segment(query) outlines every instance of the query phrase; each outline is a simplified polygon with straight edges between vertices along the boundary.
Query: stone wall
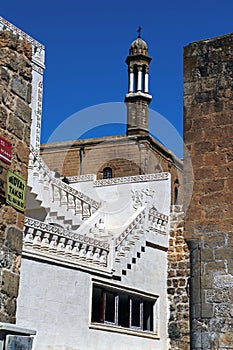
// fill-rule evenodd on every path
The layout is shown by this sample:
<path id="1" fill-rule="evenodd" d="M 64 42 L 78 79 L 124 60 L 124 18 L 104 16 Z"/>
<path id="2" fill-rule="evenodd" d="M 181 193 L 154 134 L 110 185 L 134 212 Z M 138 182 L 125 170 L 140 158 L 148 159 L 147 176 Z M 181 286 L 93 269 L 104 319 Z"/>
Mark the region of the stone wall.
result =
<path id="1" fill-rule="evenodd" d="M 183 220 L 184 214 L 179 207 L 173 207 L 171 219 L 171 226 L 170 239 L 168 253 L 168 293 L 170 313 L 169 316 L 168 332 L 170 341 L 170 349 L 175 350 L 186 350 L 190 349 L 189 340 L 190 327 L 189 326 L 189 285 L 190 271 L 189 267 L 190 263 L 189 249 L 184 239 L 184 222 Z"/>
<path id="2" fill-rule="evenodd" d="M 97 174 L 97 179 L 101 179 L 104 167 L 111 167 L 113 171 L 113 177 L 131 176 L 141 174 L 157 173 L 162 171 L 171 173 L 171 182 L 172 190 L 171 197 L 171 202 L 174 203 L 174 188 L 177 187 L 178 191 L 178 203 L 181 203 L 182 193 L 181 191 L 183 179 L 182 170 L 182 162 L 169 151 L 160 145 L 157 141 L 147 137 L 139 137 L 115 136 L 113 137 L 99 138 L 47 144 L 41 146 L 41 154 L 43 159 L 51 170 L 57 170 L 63 176 L 76 176 L 80 174 Z"/>
<path id="3" fill-rule="evenodd" d="M 6 182 L 8 169 L 19 175 L 27 180 L 27 168 L 29 153 L 31 114 L 31 109 L 29 105 L 31 101 L 31 59 L 32 49 L 30 44 L 7 30 L 0 31 L 0 136 L 12 144 L 12 162 L 9 166 L 0 159 L 0 183 L 1 187 L 0 202 L 0 266 L 1 270 L 0 275 L 0 322 L 6 322 L 15 323 L 16 307 L 16 300 L 18 295 L 19 273 L 22 249 L 22 233 L 24 222 L 24 213 L 6 204 Z"/>
<path id="4" fill-rule="evenodd" d="M 192 161 L 194 184 L 192 198 L 185 220 L 185 234 L 190 248 L 191 258 L 191 349 L 233 349 L 232 317 L 233 313 L 233 256 L 232 252 L 233 244 L 232 222 L 233 184 L 233 143 L 232 139 L 233 129 L 232 115 L 233 105 L 233 34 L 228 34 L 220 37 L 193 43 L 186 47 L 184 51 L 184 102 L 185 122 L 184 131 L 185 143 L 190 153 Z M 192 183 L 192 170 L 186 157 L 184 164 L 185 188 L 185 193 Z"/>

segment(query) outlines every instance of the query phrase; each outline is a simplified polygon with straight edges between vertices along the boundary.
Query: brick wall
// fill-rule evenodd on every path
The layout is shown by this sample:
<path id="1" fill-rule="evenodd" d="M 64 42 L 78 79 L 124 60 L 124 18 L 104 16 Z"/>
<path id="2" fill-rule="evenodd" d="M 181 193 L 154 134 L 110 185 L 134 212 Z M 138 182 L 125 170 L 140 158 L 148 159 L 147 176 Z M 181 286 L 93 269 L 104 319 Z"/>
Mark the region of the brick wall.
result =
<path id="1" fill-rule="evenodd" d="M 15 209 L 7 204 L 5 200 L 6 184 L 6 179 L 8 168 L 27 180 L 27 168 L 29 153 L 31 110 L 29 106 L 31 99 L 31 45 L 25 41 L 21 40 L 9 31 L 0 31 L 0 135 L 12 144 L 12 162 L 10 166 L 0 160 L 0 183 L 1 187 L 0 204 L 0 266 L 1 270 L 0 275 L 0 322 L 6 322 L 15 323 L 16 305 L 16 301 L 18 294 L 19 276 L 19 272 L 22 248 L 22 233 L 24 222 L 24 213 Z"/>
<path id="2" fill-rule="evenodd" d="M 185 220 L 185 234 L 190 248 L 191 264 L 191 349 L 233 349 L 232 317 L 233 313 L 233 240 L 232 223 L 233 183 L 232 179 L 233 173 L 233 124 L 232 120 L 233 100 L 233 33 L 224 36 L 193 43 L 186 47 L 184 51 L 184 100 L 185 124 L 184 129 L 185 143 L 190 153 L 193 167 L 194 183 L 192 198 Z M 185 194 L 192 182 L 191 170 L 186 157 L 184 164 L 185 184 Z"/>

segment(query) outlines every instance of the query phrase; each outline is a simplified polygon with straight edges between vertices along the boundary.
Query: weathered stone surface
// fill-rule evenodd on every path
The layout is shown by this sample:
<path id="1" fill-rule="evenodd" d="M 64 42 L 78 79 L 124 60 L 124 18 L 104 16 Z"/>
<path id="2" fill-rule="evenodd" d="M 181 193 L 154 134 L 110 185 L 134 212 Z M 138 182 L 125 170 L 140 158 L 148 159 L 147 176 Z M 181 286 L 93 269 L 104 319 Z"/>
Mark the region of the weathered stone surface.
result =
<path id="1" fill-rule="evenodd" d="M 0 167 L 1 171 L 7 172 L 8 168 L 27 178 L 27 172 L 30 136 L 29 132 L 31 120 L 31 109 L 29 105 L 31 101 L 31 58 L 32 48 L 30 44 L 20 39 L 10 31 L 0 31 L 0 134 L 12 144 L 12 162 L 10 166 L 4 164 L 4 168 Z M 21 261 L 24 214 L 9 206 L 1 197 L 0 212 L 0 267 L 1 271 L 0 278 L 0 322 L 16 323 L 16 299 L 18 295 L 19 275 L 19 270 Z"/>
<path id="2" fill-rule="evenodd" d="M 15 251 L 17 254 L 21 254 L 22 252 L 22 247 L 23 235 L 22 230 L 17 229 L 13 227 L 9 227 L 7 231 L 6 241 L 6 245 L 11 251 Z"/>
<path id="3" fill-rule="evenodd" d="M 18 76 L 14 76 L 13 75 L 11 88 L 13 92 L 14 93 L 21 97 L 21 98 L 25 100 L 27 95 L 27 82 L 21 78 L 18 77 Z"/>
<path id="4" fill-rule="evenodd" d="M 7 68 L 8 68 L 13 71 L 17 71 L 18 67 L 18 62 L 19 64 L 17 53 L 10 50 L 11 49 L 5 48 L 0 48 L 1 64 Z"/>
<path id="5" fill-rule="evenodd" d="M 1 68 L 0 73 L 1 79 L 6 81 L 6 84 L 8 84 L 10 79 L 10 75 L 7 70 L 6 68 L 2 67 Z"/>
<path id="6" fill-rule="evenodd" d="M 20 76 L 21 76 L 26 79 L 30 82 L 32 80 L 31 67 L 30 61 L 26 60 L 28 59 L 22 58 L 19 63 L 18 66 L 18 68 Z"/>
<path id="7" fill-rule="evenodd" d="M 16 50 L 17 46 L 18 40 L 17 36 L 16 36 L 11 32 L 7 30 L 0 32 L 0 47 L 6 47 L 13 50 Z"/>
<path id="8" fill-rule="evenodd" d="M 183 222 L 178 213 L 174 212 L 173 214 L 172 229 L 170 234 L 170 238 L 168 254 L 168 287 L 167 291 L 170 304 L 170 314 L 168 330 L 170 341 L 170 345 L 172 349 L 176 349 L 185 350 L 189 348 L 189 299 L 188 295 L 190 270 L 189 269 L 189 251 L 183 236 Z"/>
<path id="9" fill-rule="evenodd" d="M 29 124 L 30 124 L 31 116 L 31 108 L 27 105 L 29 104 L 25 102 L 18 98 L 16 101 L 16 108 L 15 112 L 17 117 L 21 119 L 25 122 Z M 26 99 L 26 94 L 25 97 Z"/>
<path id="10" fill-rule="evenodd" d="M 14 317 L 16 313 L 16 299 L 14 298 L 12 299 L 8 299 L 6 303 L 6 308 L 7 312 L 9 315 Z"/>
<path id="11" fill-rule="evenodd" d="M 7 130 L 21 140 L 23 139 L 24 135 L 24 124 L 22 120 L 18 118 L 15 114 L 11 113 L 9 116 L 7 126 Z"/>
<path id="12" fill-rule="evenodd" d="M 10 297 L 17 297 L 18 295 L 19 279 L 19 275 L 11 272 L 12 271 L 6 270 L 4 269 L 2 273 L 2 292 L 6 294 Z"/>
<path id="13" fill-rule="evenodd" d="M 6 127 L 6 122 L 8 115 L 7 109 L 2 106 L 0 106 L 0 127 L 3 129 L 7 128 Z"/>
<path id="14" fill-rule="evenodd" d="M 194 175 L 194 183 L 191 203 L 188 209 L 185 219 L 185 236 L 189 239 L 196 239 L 198 243 L 195 247 L 191 247 L 191 335 L 191 349 L 224 349 L 233 349 L 233 344 L 227 339 L 227 335 L 233 333 L 229 322 L 232 305 L 232 301 L 229 291 L 233 289 L 232 272 L 232 243 L 233 239 L 232 224 L 232 204 L 233 200 L 232 181 L 232 156 L 233 150 L 232 135 L 233 129 L 232 114 L 233 100 L 232 96 L 233 74 L 232 58 L 229 53 L 232 52 L 233 34 L 189 44 L 184 51 L 184 100 L 185 122 L 184 139 L 191 156 Z M 190 164 L 185 156 L 184 166 L 185 182 L 186 188 L 190 183 L 189 170 Z"/>
<path id="15" fill-rule="evenodd" d="M 15 146 L 15 150 L 17 157 L 19 161 L 26 164 L 28 160 L 29 156 L 29 151 L 28 146 L 24 143 L 26 142 L 18 141 L 17 141 Z"/>
<path id="16" fill-rule="evenodd" d="M 13 208 L 9 206 L 4 206 L 2 209 L 1 213 L 1 217 L 4 223 L 7 224 L 16 224 L 17 213 L 15 212 L 14 208 Z"/>

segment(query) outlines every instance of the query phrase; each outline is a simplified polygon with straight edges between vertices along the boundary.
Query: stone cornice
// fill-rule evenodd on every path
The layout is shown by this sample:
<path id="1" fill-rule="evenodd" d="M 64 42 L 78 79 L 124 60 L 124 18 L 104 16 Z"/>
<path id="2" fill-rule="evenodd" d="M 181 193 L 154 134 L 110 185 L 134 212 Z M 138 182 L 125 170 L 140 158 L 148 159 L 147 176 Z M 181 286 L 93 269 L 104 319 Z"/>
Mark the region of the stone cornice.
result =
<path id="1" fill-rule="evenodd" d="M 158 173 L 142 175 L 129 176 L 123 177 L 113 178 L 109 179 L 105 179 L 94 181 L 94 187 L 106 186 L 111 185 L 125 184 L 130 183 L 144 182 L 153 181 L 164 180 L 168 180 L 169 176 L 169 173 L 165 172 L 161 173 Z"/>
<path id="2" fill-rule="evenodd" d="M 16 26 L 9 22 L 7 20 L 0 16 L 0 29 L 7 29 L 14 33 L 15 34 L 17 34 L 21 39 L 25 40 L 30 43 L 36 47 L 40 48 L 40 49 L 44 50 L 44 45 L 43 45 L 31 37 L 20 29 L 16 27 Z"/>

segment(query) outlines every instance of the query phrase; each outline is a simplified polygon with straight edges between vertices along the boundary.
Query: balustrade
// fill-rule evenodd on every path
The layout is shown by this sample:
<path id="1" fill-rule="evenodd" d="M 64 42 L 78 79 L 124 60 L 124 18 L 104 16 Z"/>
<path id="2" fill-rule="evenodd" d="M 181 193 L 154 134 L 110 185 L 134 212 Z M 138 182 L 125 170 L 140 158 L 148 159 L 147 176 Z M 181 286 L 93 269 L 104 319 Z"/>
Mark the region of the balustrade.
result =
<path id="1" fill-rule="evenodd" d="M 26 217 L 25 219 L 24 232 L 24 248 L 31 251 L 35 250 L 39 252 L 56 255 L 65 259 L 71 259 L 76 262 L 99 265 L 101 267 L 107 267 L 108 263 L 108 257 L 110 249 L 109 244 L 95 239 L 89 238 L 84 235 L 74 233 L 52 225 L 41 222 L 37 220 Z"/>
<path id="2" fill-rule="evenodd" d="M 40 156 L 31 145 L 31 151 L 29 157 L 29 178 L 28 185 L 32 187 L 32 192 L 36 194 L 38 198 L 41 202 L 41 206 L 50 207 L 50 203 L 49 198 L 51 198 L 53 203 L 56 205 L 56 211 L 59 212 L 59 207 L 62 215 L 67 215 L 64 213 L 68 211 L 81 221 L 88 219 L 100 206 L 100 203 L 94 200 L 88 196 L 81 192 L 76 190 L 59 179 L 54 177 L 54 173 L 49 169 Z"/>

